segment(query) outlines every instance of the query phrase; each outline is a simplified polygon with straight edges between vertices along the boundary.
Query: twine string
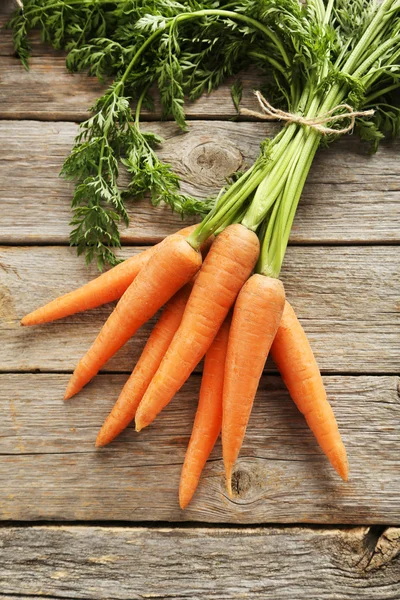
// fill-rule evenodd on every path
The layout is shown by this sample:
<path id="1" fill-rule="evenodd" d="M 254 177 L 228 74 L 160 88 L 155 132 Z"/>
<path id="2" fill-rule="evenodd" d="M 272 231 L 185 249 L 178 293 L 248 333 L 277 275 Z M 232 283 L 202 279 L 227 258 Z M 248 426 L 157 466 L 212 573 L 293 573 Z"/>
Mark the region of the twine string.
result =
<path id="1" fill-rule="evenodd" d="M 312 128 L 317 131 L 322 135 L 334 134 L 339 135 L 347 133 L 353 130 L 356 117 L 364 117 L 373 116 L 374 110 L 356 111 L 347 103 L 340 104 L 323 114 L 319 116 L 308 118 L 301 115 L 295 114 L 278 109 L 272 106 L 259 91 L 255 91 L 255 95 L 261 108 L 262 112 L 253 111 L 245 108 L 240 110 L 240 114 L 271 121 L 278 120 L 286 121 L 286 124 L 295 123 Z M 349 125 L 340 129 L 334 129 L 325 125 L 328 123 L 337 122 L 345 119 L 350 119 Z M 342 113 L 336 112 L 345 108 L 346 112 Z"/>

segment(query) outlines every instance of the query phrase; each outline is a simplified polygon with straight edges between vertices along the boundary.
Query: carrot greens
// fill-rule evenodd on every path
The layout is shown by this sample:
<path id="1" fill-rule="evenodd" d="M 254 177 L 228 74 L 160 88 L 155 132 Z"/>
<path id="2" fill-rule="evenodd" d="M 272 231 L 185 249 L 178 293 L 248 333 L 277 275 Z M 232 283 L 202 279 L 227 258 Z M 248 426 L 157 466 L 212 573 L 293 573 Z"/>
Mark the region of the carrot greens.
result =
<path id="1" fill-rule="evenodd" d="M 85 70 L 101 78 L 111 77 L 115 80 L 92 108 L 93 116 L 81 125 L 74 147 L 63 168 L 63 175 L 75 181 L 71 243 L 90 260 L 96 257 L 99 267 L 117 262 L 112 248 L 120 246 L 119 223 L 128 223 L 127 198 L 149 195 L 153 204 L 165 203 L 181 214 L 209 214 L 190 240 L 196 248 L 212 233 L 240 219 L 245 226 L 262 234 L 262 250 L 258 268 L 264 274 L 278 276 L 299 199 L 316 151 L 321 143 L 329 143 L 353 124 L 351 112 L 376 111 L 372 118 L 367 113 L 357 118 L 356 127 L 374 150 L 386 134 L 399 134 L 400 126 L 400 0 L 385 0 L 381 5 L 374 0 L 310 0 L 302 5 L 296 0 L 113 0 L 25 0 L 23 11 L 16 12 L 11 22 L 16 50 L 27 67 L 29 53 L 28 34 L 31 27 L 40 27 L 44 40 L 67 51 L 67 67 L 74 71 Z M 165 119 L 172 117 L 183 130 L 187 129 L 184 108 L 185 96 L 192 100 L 210 91 L 231 75 L 254 64 L 267 82 L 264 94 L 272 106 L 282 109 L 292 116 L 274 139 L 265 141 L 255 164 L 224 191 L 215 202 L 211 199 L 204 202 L 180 192 L 179 179 L 169 166 L 158 159 L 155 149 L 162 141 L 157 135 L 142 131 L 139 120 L 143 106 L 151 107 L 150 88 L 158 86 Z M 119 175 L 122 164 L 128 172 L 130 182 L 123 188 Z M 232 93 L 237 105 L 241 92 L 237 83 Z M 130 108 L 131 100 L 136 102 L 136 113 Z M 321 123 L 326 132 L 314 126 Z"/>
<path id="2" fill-rule="evenodd" d="M 250 204 L 241 220 L 242 224 L 254 231 L 259 231 L 263 243 L 257 268 L 260 273 L 274 277 L 279 275 L 297 206 L 313 159 L 320 144 L 332 141 L 352 126 L 352 121 L 361 111 L 360 127 L 363 136 L 376 145 L 388 130 L 395 135 L 400 131 L 400 107 L 373 101 L 379 97 L 394 92 L 400 85 L 400 4 L 398 0 L 387 0 L 381 6 L 367 1 L 352 3 L 316 0 L 310 1 L 303 7 L 296 2 L 265 2 L 264 20 L 272 25 L 278 14 L 276 8 L 279 3 L 279 30 L 291 64 L 290 75 L 280 79 L 279 87 L 286 101 L 287 114 L 277 111 L 286 121 L 286 128 L 269 143 L 266 161 L 260 160 L 222 196 L 214 209 L 190 237 L 195 246 L 218 227 L 219 222 L 239 209 L 253 193 Z M 261 117 L 275 111 L 260 95 Z M 280 61 L 281 70 L 275 69 L 276 80 L 284 68 L 284 61 L 277 56 L 273 58 Z M 368 118 L 375 112 L 375 119 Z"/>

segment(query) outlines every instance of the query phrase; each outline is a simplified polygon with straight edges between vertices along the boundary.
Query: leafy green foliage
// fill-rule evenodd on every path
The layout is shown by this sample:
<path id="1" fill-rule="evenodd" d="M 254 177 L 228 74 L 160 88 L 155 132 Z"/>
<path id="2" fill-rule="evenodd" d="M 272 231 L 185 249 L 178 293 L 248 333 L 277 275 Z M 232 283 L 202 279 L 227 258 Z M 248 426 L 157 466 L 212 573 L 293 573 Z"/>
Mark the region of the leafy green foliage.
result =
<path id="1" fill-rule="evenodd" d="M 235 108 L 237 113 L 237 117 L 234 117 L 233 120 L 235 120 L 238 118 L 240 111 L 240 104 L 242 97 L 243 89 L 243 85 L 241 79 L 237 79 L 231 87 L 231 97 Z"/>
<path id="2" fill-rule="evenodd" d="M 122 86 L 118 83 L 113 85 L 107 93 L 99 99 L 93 108 L 95 115 L 82 124 L 73 149 L 63 166 L 62 175 L 78 182 L 72 200 L 73 218 L 71 223 L 74 227 L 71 234 L 71 243 L 77 246 L 79 255 L 86 248 L 89 262 L 95 255 L 100 269 L 107 262 L 116 262 L 109 247 L 113 246 L 120 247 L 120 240 L 117 224 L 121 218 L 128 225 L 128 217 L 118 184 L 119 167 L 118 156 L 125 143 L 126 132 L 131 126 L 132 115 L 128 100 L 118 94 Z"/>
<path id="3" fill-rule="evenodd" d="M 100 270 L 107 263 L 116 264 L 116 258 L 110 247 L 120 247 L 120 239 L 118 223 L 122 220 L 127 226 L 129 222 L 125 199 L 134 197 L 138 198 L 148 193 L 154 206 L 164 202 L 181 215 L 188 214 L 207 214 L 213 201 L 203 202 L 179 192 L 179 177 L 173 173 L 169 164 L 161 162 L 152 148 L 163 141 L 153 133 L 141 132 L 138 122 L 132 113 L 128 99 L 122 95 L 123 85 L 120 81 L 111 86 L 107 93 L 98 100 L 93 108 L 94 115 L 81 125 L 75 144 L 62 169 L 62 176 L 78 182 L 72 201 L 73 217 L 72 221 L 71 244 L 77 245 L 79 255 L 86 250 L 86 258 L 90 262 L 95 256 Z M 130 176 L 129 186 L 121 191 L 118 181 L 120 163 L 123 164 Z"/>
<path id="4" fill-rule="evenodd" d="M 375 110 L 375 114 L 373 118 L 368 120 L 360 119 L 358 121 L 357 127 L 359 134 L 362 139 L 370 144 L 370 148 L 372 153 L 377 151 L 379 146 L 380 141 L 387 137 L 396 137 L 400 135 L 400 98 L 386 97 L 374 105 Z M 394 104 L 397 100 L 397 105 Z"/>
<path id="5" fill-rule="evenodd" d="M 400 0 L 385 0 L 382 6 L 374 0 L 308 0 L 304 4 L 294 0 L 45 0 L 24 0 L 24 12 L 17 11 L 11 20 L 16 50 L 27 67 L 29 54 L 28 34 L 31 28 L 39 26 L 44 40 L 67 51 L 67 67 L 73 71 L 85 70 L 101 79 L 112 77 L 115 81 L 93 107 L 93 116 L 81 126 L 74 148 L 64 164 L 63 174 L 75 181 L 71 242 L 90 259 L 97 258 L 99 266 L 116 260 L 110 248 L 120 246 L 118 223 L 128 221 L 126 202 L 129 197 L 149 196 L 153 204 L 165 203 L 181 214 L 205 214 L 213 204 L 180 194 L 178 176 L 158 158 L 155 149 L 163 141 L 153 134 L 140 131 L 139 120 L 141 107 L 151 102 L 148 91 L 154 83 L 158 86 L 165 118 L 172 117 L 183 130 L 187 128 L 184 109 L 185 96 L 193 100 L 217 87 L 228 77 L 253 64 L 267 82 L 267 93 L 270 101 L 292 112 L 310 116 L 319 115 L 345 102 L 356 109 L 376 108 L 372 119 L 359 119 L 357 126 L 361 136 L 376 149 L 383 136 L 400 134 L 400 102 L 396 94 L 400 85 Z M 277 241 L 278 237 L 286 239 L 305 177 L 304 161 L 297 162 L 307 135 L 300 141 L 290 140 L 299 147 L 282 176 L 274 179 L 274 169 L 279 167 L 280 139 L 291 137 L 279 134 L 271 144 L 265 144 L 259 158 L 250 170 L 225 188 L 205 226 L 215 230 L 218 214 L 239 216 L 247 202 L 254 216 L 268 213 L 270 221 L 265 231 L 273 236 L 268 252 L 279 249 L 279 261 L 285 253 Z M 119 171 L 122 163 L 131 180 L 125 190 L 119 186 Z M 241 98 L 241 85 L 237 82 L 232 88 L 232 98 L 237 109 Z M 257 194 L 257 186 L 268 176 L 273 182 L 266 192 Z M 135 114 L 129 108 L 132 101 L 138 102 Z M 343 122 L 333 123 L 331 127 L 343 128 Z M 323 138 L 327 144 L 337 135 Z M 258 212 L 253 206 L 262 205 Z"/>
<path id="6" fill-rule="evenodd" d="M 160 45 L 160 60 L 157 70 L 158 80 L 158 84 L 160 91 L 162 104 L 164 108 L 164 116 L 166 119 L 170 113 L 179 126 L 184 130 L 186 129 L 185 115 L 183 106 L 184 102 L 183 77 L 183 72 L 180 60 L 180 50 L 178 30 L 175 20 L 170 28 L 167 35 L 162 38 Z"/>
<path id="7" fill-rule="evenodd" d="M 207 214 L 213 204 L 213 198 L 206 201 L 201 201 L 189 196 L 181 194 L 179 190 L 179 178 L 172 170 L 170 165 L 162 162 L 155 153 L 154 148 L 163 142 L 163 138 L 152 132 L 141 132 L 136 124 L 130 132 L 130 138 L 127 142 L 126 157 L 121 160 L 131 177 L 127 193 L 138 198 L 149 191 L 152 204 L 156 206 L 163 202 L 170 206 L 172 210 L 182 215 L 187 214 Z"/>
<path id="8" fill-rule="evenodd" d="M 80 46 L 93 37 L 103 37 L 108 35 L 115 25 L 115 19 L 113 13 L 119 2 L 108 2 L 81 0 L 24 0 L 24 9 L 16 11 L 8 24 L 13 30 L 14 47 L 24 66 L 28 69 L 29 46 L 28 37 L 29 31 L 33 28 L 40 28 L 42 40 L 51 44 L 58 49 L 62 48 L 69 51 Z"/>

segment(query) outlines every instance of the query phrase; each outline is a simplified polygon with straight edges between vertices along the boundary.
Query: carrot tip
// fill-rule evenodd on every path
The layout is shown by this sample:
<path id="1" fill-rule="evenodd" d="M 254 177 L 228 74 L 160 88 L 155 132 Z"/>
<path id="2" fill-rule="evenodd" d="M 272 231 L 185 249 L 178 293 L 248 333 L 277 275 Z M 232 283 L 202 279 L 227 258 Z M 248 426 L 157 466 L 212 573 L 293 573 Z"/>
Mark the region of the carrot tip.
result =
<path id="1" fill-rule="evenodd" d="M 180 496 L 179 501 L 179 503 L 181 510 L 185 510 L 188 505 L 189 503 L 190 502 L 185 499 L 182 499 Z"/>
<path id="2" fill-rule="evenodd" d="M 332 465 L 337 473 L 343 481 L 347 482 L 349 478 L 349 465 L 344 447 L 342 452 L 339 458 L 335 457 L 329 457 Z"/>
<path id="3" fill-rule="evenodd" d="M 347 462 L 345 465 L 341 466 L 341 468 L 337 470 L 338 473 L 343 480 L 343 481 L 348 482 L 349 476 L 349 466 Z"/>
<path id="4" fill-rule="evenodd" d="M 191 501 L 195 490 L 191 491 L 187 487 L 185 490 L 185 486 L 181 486 L 179 490 L 179 503 L 180 507 L 182 510 L 186 509 L 189 504 Z"/>
<path id="5" fill-rule="evenodd" d="M 28 315 L 24 317 L 20 320 L 20 326 L 27 326 L 31 325 L 28 318 L 29 315 Z"/>
<path id="6" fill-rule="evenodd" d="M 232 465 L 230 465 L 225 467 L 226 481 L 226 486 L 229 498 L 233 498 L 232 483 Z"/>
<path id="7" fill-rule="evenodd" d="M 78 390 L 75 390 L 75 386 L 73 381 L 71 379 L 70 382 L 68 384 L 64 397 L 64 401 L 68 400 L 76 394 Z"/>

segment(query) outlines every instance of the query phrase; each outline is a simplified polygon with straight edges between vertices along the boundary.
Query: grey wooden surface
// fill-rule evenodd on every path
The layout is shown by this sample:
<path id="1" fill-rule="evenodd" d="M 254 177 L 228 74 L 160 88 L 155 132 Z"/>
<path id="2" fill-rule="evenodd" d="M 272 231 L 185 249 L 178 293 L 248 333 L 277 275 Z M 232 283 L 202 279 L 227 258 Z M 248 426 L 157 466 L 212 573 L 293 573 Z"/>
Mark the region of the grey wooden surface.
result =
<path id="1" fill-rule="evenodd" d="M 376 155 L 370 157 L 365 146 L 353 135 L 341 140 L 330 148 L 321 150 L 314 162 L 296 218 L 291 237 L 291 243 L 391 243 L 400 241 L 400 206 L 399 181 L 400 177 L 399 142 L 384 144 Z M 58 177 L 63 162 L 71 147 L 78 128 L 73 122 L 0 121 L 0 193 L 5 207 L 0 232 L 0 243 L 68 243 L 72 184 Z M 190 131 L 184 135 L 173 123 L 145 123 L 144 127 L 162 134 L 167 141 L 160 150 L 160 156 L 172 164 L 183 179 L 182 189 L 199 197 L 215 194 L 228 176 L 237 169 L 243 169 L 257 156 L 259 144 L 265 136 L 277 130 L 276 126 L 259 123 L 203 121 L 190 121 Z M 122 229 L 122 241 L 127 244 L 156 242 L 180 226 L 180 217 L 167 208 L 154 210 L 147 201 L 127 203 L 132 222 L 127 229 Z M 225 103 L 231 105 L 229 94 L 225 87 Z M 31 98 L 27 90 L 21 97 Z M 19 202 L 14 202 L 17 189 Z"/>
<path id="2" fill-rule="evenodd" d="M 270 362 L 263 377 L 240 460 L 235 468 L 233 500 L 226 497 L 219 441 L 206 467 L 197 493 L 187 512 L 178 509 L 177 494 L 180 471 L 196 406 L 200 377 L 197 372 L 153 425 L 137 436 L 131 427 L 107 448 L 95 450 L 95 436 L 135 361 L 150 329 L 146 325 L 92 383 L 67 404 L 61 400 L 69 374 L 111 310 L 111 305 L 34 329 L 21 329 L 17 323 L 24 313 L 95 276 L 68 246 L 71 186 L 57 176 L 80 122 L 103 88 L 94 78 L 66 73 L 63 54 L 43 46 L 34 34 L 31 70 L 26 73 L 13 54 L 10 32 L 1 30 L 0 37 L 0 427 L 0 598 L 178 598 L 225 599 L 250 597 L 275 600 L 400 599 L 400 394 L 399 387 L 400 337 L 400 176 L 399 143 L 386 143 L 372 158 L 355 136 L 349 136 L 317 155 L 298 211 L 282 276 L 285 286 L 315 350 L 350 458 L 350 482 L 343 484 L 328 465 Z M 143 126 L 161 133 L 167 139 L 160 152 L 182 176 L 182 188 L 198 196 L 213 193 L 235 169 L 242 169 L 256 157 L 259 142 L 277 128 L 264 123 L 228 121 L 235 113 L 227 85 L 186 108 L 191 131 L 182 135 L 172 122 L 161 123 L 159 102 Z M 125 257 L 181 227 L 181 220 L 167 209 L 152 209 L 145 201 L 130 205 L 131 225 L 122 233 Z M 245 107 L 255 107 L 252 89 L 260 82 L 256 73 L 243 74 Z M 0 1 L 0 24 L 4 23 L 13 0 Z M 314 523 L 324 528 L 291 527 L 295 523 Z"/>
<path id="3" fill-rule="evenodd" d="M 193 376 L 151 426 L 136 434 L 131 427 L 105 449 L 95 449 L 94 442 L 99 429 L 128 375 L 101 374 L 76 397 L 65 403 L 61 400 L 70 375 L 45 373 L 29 374 L 0 374 L 1 435 L 0 440 L 0 502 L 2 519 L 22 521 L 55 520 L 198 521 L 220 523 L 302 523 L 400 524 L 400 508 L 398 454 L 400 410 L 398 379 L 394 376 L 325 376 L 325 382 L 349 456 L 350 478 L 347 485 L 337 476 L 318 447 L 304 420 L 288 396 L 279 376 L 263 376 L 239 460 L 234 471 L 234 497 L 231 501 L 226 494 L 220 443 L 216 446 L 205 470 L 196 496 L 187 510 L 181 511 L 178 505 L 179 478 L 196 406 L 200 377 Z"/>
<path id="4" fill-rule="evenodd" d="M 400 312 L 399 308 L 400 272 L 399 247 L 385 246 L 342 246 L 336 247 L 318 246 L 292 247 L 288 251 L 282 275 L 288 299 L 292 302 L 308 334 L 320 365 L 325 372 L 394 373 L 400 370 Z M 20 318 L 37 307 L 64 293 L 89 281 L 96 273 L 95 267 L 88 270 L 83 260 L 76 259 L 74 248 L 47 246 L 0 247 L 0 287 L 2 301 L 0 305 L 0 371 L 31 371 L 35 369 L 50 371 L 71 371 L 95 338 L 99 329 L 113 306 L 104 306 L 89 313 L 75 315 L 63 320 L 33 328 L 21 328 L 18 323 Z M 106 366 L 106 370 L 125 371 L 131 369 L 150 330 L 150 325 L 145 325 L 138 333 Z M 121 256 L 129 256 L 141 248 L 123 248 Z"/>
<path id="5" fill-rule="evenodd" d="M 400 572 L 398 568 L 399 529 L 389 528 L 383 531 L 364 527 L 326 530 L 303 528 L 274 528 L 234 529 L 207 528 L 189 529 L 164 528 L 44 527 L 35 527 L 24 529 L 7 528 L 0 530 L 0 543 L 3 547 L 3 577 L 0 581 L 0 598 L 6 598 L 11 591 L 19 597 L 51 597 L 120 600 L 150 598 L 155 600 L 192 598 L 218 600 L 249 598 L 284 600 L 341 600 L 346 597 L 361 600 L 399 600 Z"/>

